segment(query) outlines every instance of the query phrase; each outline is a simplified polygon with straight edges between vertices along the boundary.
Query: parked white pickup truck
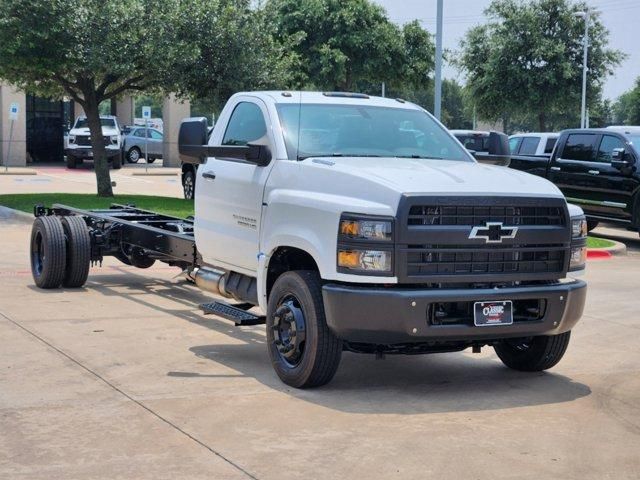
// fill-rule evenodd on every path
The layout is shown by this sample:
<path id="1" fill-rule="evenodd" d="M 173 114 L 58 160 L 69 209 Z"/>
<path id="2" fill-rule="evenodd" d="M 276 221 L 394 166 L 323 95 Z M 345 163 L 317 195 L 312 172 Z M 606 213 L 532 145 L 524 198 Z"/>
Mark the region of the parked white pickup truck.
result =
<path id="1" fill-rule="evenodd" d="M 544 179 L 501 167 L 479 164 L 447 130 L 422 108 L 404 101 L 355 94 L 279 92 L 238 93 L 228 101 L 209 139 L 206 118 L 185 119 L 180 128 L 179 147 L 182 162 L 198 163 L 194 223 L 120 205 L 108 210 L 84 211 L 60 205 L 38 209 L 32 244 L 32 271 L 39 287 L 78 286 L 85 282 L 88 262 L 111 254 L 129 264 L 147 268 L 156 259 L 181 267 L 198 287 L 241 302 L 232 305 L 219 301 L 202 307 L 242 325 L 266 322 L 267 348 L 275 371 L 286 384 L 299 388 L 326 384 L 335 374 L 343 351 L 382 355 L 448 352 L 491 345 L 506 366 L 527 372 L 552 368 L 564 355 L 572 329 L 582 315 L 587 285 L 574 277 L 585 270 L 586 224 L 582 210 L 567 203 L 557 187 Z M 65 259 L 67 270 L 54 277 L 47 268 L 55 259 L 45 233 L 59 218 L 73 253 Z M 91 246 L 81 261 L 76 261 L 80 243 Z M 71 223 L 81 225 L 74 234 Z"/>
<path id="2" fill-rule="evenodd" d="M 75 169 L 77 164 L 81 163 L 85 160 L 93 160 L 93 151 L 91 145 L 91 139 L 88 122 L 86 117 L 80 116 L 76 120 L 71 130 L 69 131 L 65 148 L 65 152 L 67 159 L 66 164 L 68 169 Z M 122 142 L 121 133 L 116 116 L 111 116 L 101 115 L 100 120 L 105 144 L 105 148 L 108 160 L 114 169 L 119 169 L 122 165 Z"/>

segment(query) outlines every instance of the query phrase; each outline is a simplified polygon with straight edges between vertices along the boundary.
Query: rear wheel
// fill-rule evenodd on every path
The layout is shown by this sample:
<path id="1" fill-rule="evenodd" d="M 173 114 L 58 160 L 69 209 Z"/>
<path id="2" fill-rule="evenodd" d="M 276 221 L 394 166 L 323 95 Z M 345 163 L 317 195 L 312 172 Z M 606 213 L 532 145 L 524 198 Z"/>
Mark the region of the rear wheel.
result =
<path id="1" fill-rule="evenodd" d="M 38 288 L 49 289 L 58 288 L 62 283 L 65 277 L 67 251 L 64 230 L 59 217 L 55 216 L 40 216 L 35 219 L 32 229 L 30 248 L 31 268 L 33 278 Z"/>
<path id="2" fill-rule="evenodd" d="M 316 387 L 328 383 L 336 373 L 341 357 L 343 342 L 330 331 L 326 323 L 319 274 L 313 271 L 291 271 L 283 274 L 276 280 L 269 297 L 267 312 L 266 328 L 268 349 L 274 370 L 285 384 L 298 388 Z"/>
<path id="3" fill-rule="evenodd" d="M 147 159 L 147 163 L 150 164 L 154 163 L 156 159 L 156 157 L 148 157 Z"/>
<path id="4" fill-rule="evenodd" d="M 128 163 L 138 163 L 138 162 L 141 158 L 141 150 L 136 147 L 131 147 L 133 148 L 129 149 L 126 155 L 126 159 Z"/>
<path id="5" fill-rule="evenodd" d="M 66 167 L 69 169 L 75 169 L 76 167 L 76 158 L 72 156 L 67 156 Z"/>
<path id="6" fill-rule="evenodd" d="M 73 288 L 78 288 L 83 286 L 86 282 L 90 268 L 91 254 L 91 241 L 89 231 L 83 218 L 79 216 L 66 216 L 61 219 L 66 239 L 67 254 L 65 276 L 62 284 L 64 287 Z"/>
<path id="7" fill-rule="evenodd" d="M 571 331 L 562 334 L 551 336 L 540 336 L 524 338 L 508 339 L 502 341 L 494 345 L 495 352 L 504 364 L 510 368 L 521 371 L 542 371 L 553 367 L 560 361 L 565 353 L 569 343 Z"/>

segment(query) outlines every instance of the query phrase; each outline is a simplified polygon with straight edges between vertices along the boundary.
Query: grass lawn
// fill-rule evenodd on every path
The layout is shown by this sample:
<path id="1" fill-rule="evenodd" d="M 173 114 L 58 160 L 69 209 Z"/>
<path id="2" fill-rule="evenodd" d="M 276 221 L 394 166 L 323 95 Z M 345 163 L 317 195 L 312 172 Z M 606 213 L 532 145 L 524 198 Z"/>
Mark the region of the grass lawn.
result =
<path id="1" fill-rule="evenodd" d="M 127 204 L 133 204 L 139 208 L 177 217 L 184 218 L 194 214 L 194 201 L 169 197 L 134 195 L 117 195 L 112 198 L 100 198 L 93 194 L 39 193 L 41 194 L 14 194 L 0 195 L 0 205 L 26 212 L 32 213 L 34 205 L 39 204 L 50 206 L 55 203 L 86 209 L 108 208 L 112 203 Z"/>
<path id="2" fill-rule="evenodd" d="M 587 247 L 590 248 L 602 248 L 611 247 L 615 245 L 612 241 L 595 237 L 588 237 L 587 240 Z"/>

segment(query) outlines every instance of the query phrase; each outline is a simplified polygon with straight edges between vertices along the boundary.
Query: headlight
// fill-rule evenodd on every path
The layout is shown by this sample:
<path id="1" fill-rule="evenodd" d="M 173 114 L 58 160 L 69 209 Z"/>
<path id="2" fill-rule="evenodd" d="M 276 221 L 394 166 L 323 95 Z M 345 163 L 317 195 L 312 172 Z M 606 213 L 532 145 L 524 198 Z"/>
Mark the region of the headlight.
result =
<path id="1" fill-rule="evenodd" d="M 581 218 L 571 219 L 572 231 L 572 238 L 581 238 L 587 236 L 587 220 L 583 217 Z"/>
<path id="2" fill-rule="evenodd" d="M 350 249 L 339 248 L 338 253 L 338 267 L 345 269 L 363 272 L 391 273 L 392 264 L 390 251 L 378 250 Z"/>
<path id="3" fill-rule="evenodd" d="M 117 145 L 118 143 L 119 137 L 116 135 L 110 137 L 111 141 L 112 144 Z"/>
<path id="4" fill-rule="evenodd" d="M 381 241 L 390 242 L 392 239 L 392 221 L 380 219 L 368 219 L 364 218 L 360 219 L 343 216 L 340 221 L 339 234 L 343 240 Z"/>
<path id="5" fill-rule="evenodd" d="M 69 135 L 68 138 L 68 142 L 71 143 L 75 143 L 76 138 L 75 135 Z"/>
<path id="6" fill-rule="evenodd" d="M 585 217 L 581 216 L 582 217 L 575 217 L 571 219 L 572 238 L 570 256 L 569 271 L 572 272 L 582 270 L 586 267 L 587 249 L 586 245 L 587 229 L 587 223 Z"/>

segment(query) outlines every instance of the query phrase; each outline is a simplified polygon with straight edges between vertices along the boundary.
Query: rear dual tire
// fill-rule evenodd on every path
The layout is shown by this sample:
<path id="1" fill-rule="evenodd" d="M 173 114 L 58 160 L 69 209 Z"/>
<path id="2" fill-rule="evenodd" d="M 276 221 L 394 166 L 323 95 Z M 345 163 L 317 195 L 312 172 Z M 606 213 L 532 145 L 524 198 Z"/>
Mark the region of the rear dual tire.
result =
<path id="1" fill-rule="evenodd" d="M 35 219 L 32 229 L 30 252 L 31 260 L 31 268 L 34 281 L 39 288 L 52 289 L 62 286 L 69 288 L 78 288 L 83 286 L 87 279 L 91 260 L 91 245 L 89 231 L 82 217 L 74 216 L 61 217 L 55 216 L 42 216 Z"/>

